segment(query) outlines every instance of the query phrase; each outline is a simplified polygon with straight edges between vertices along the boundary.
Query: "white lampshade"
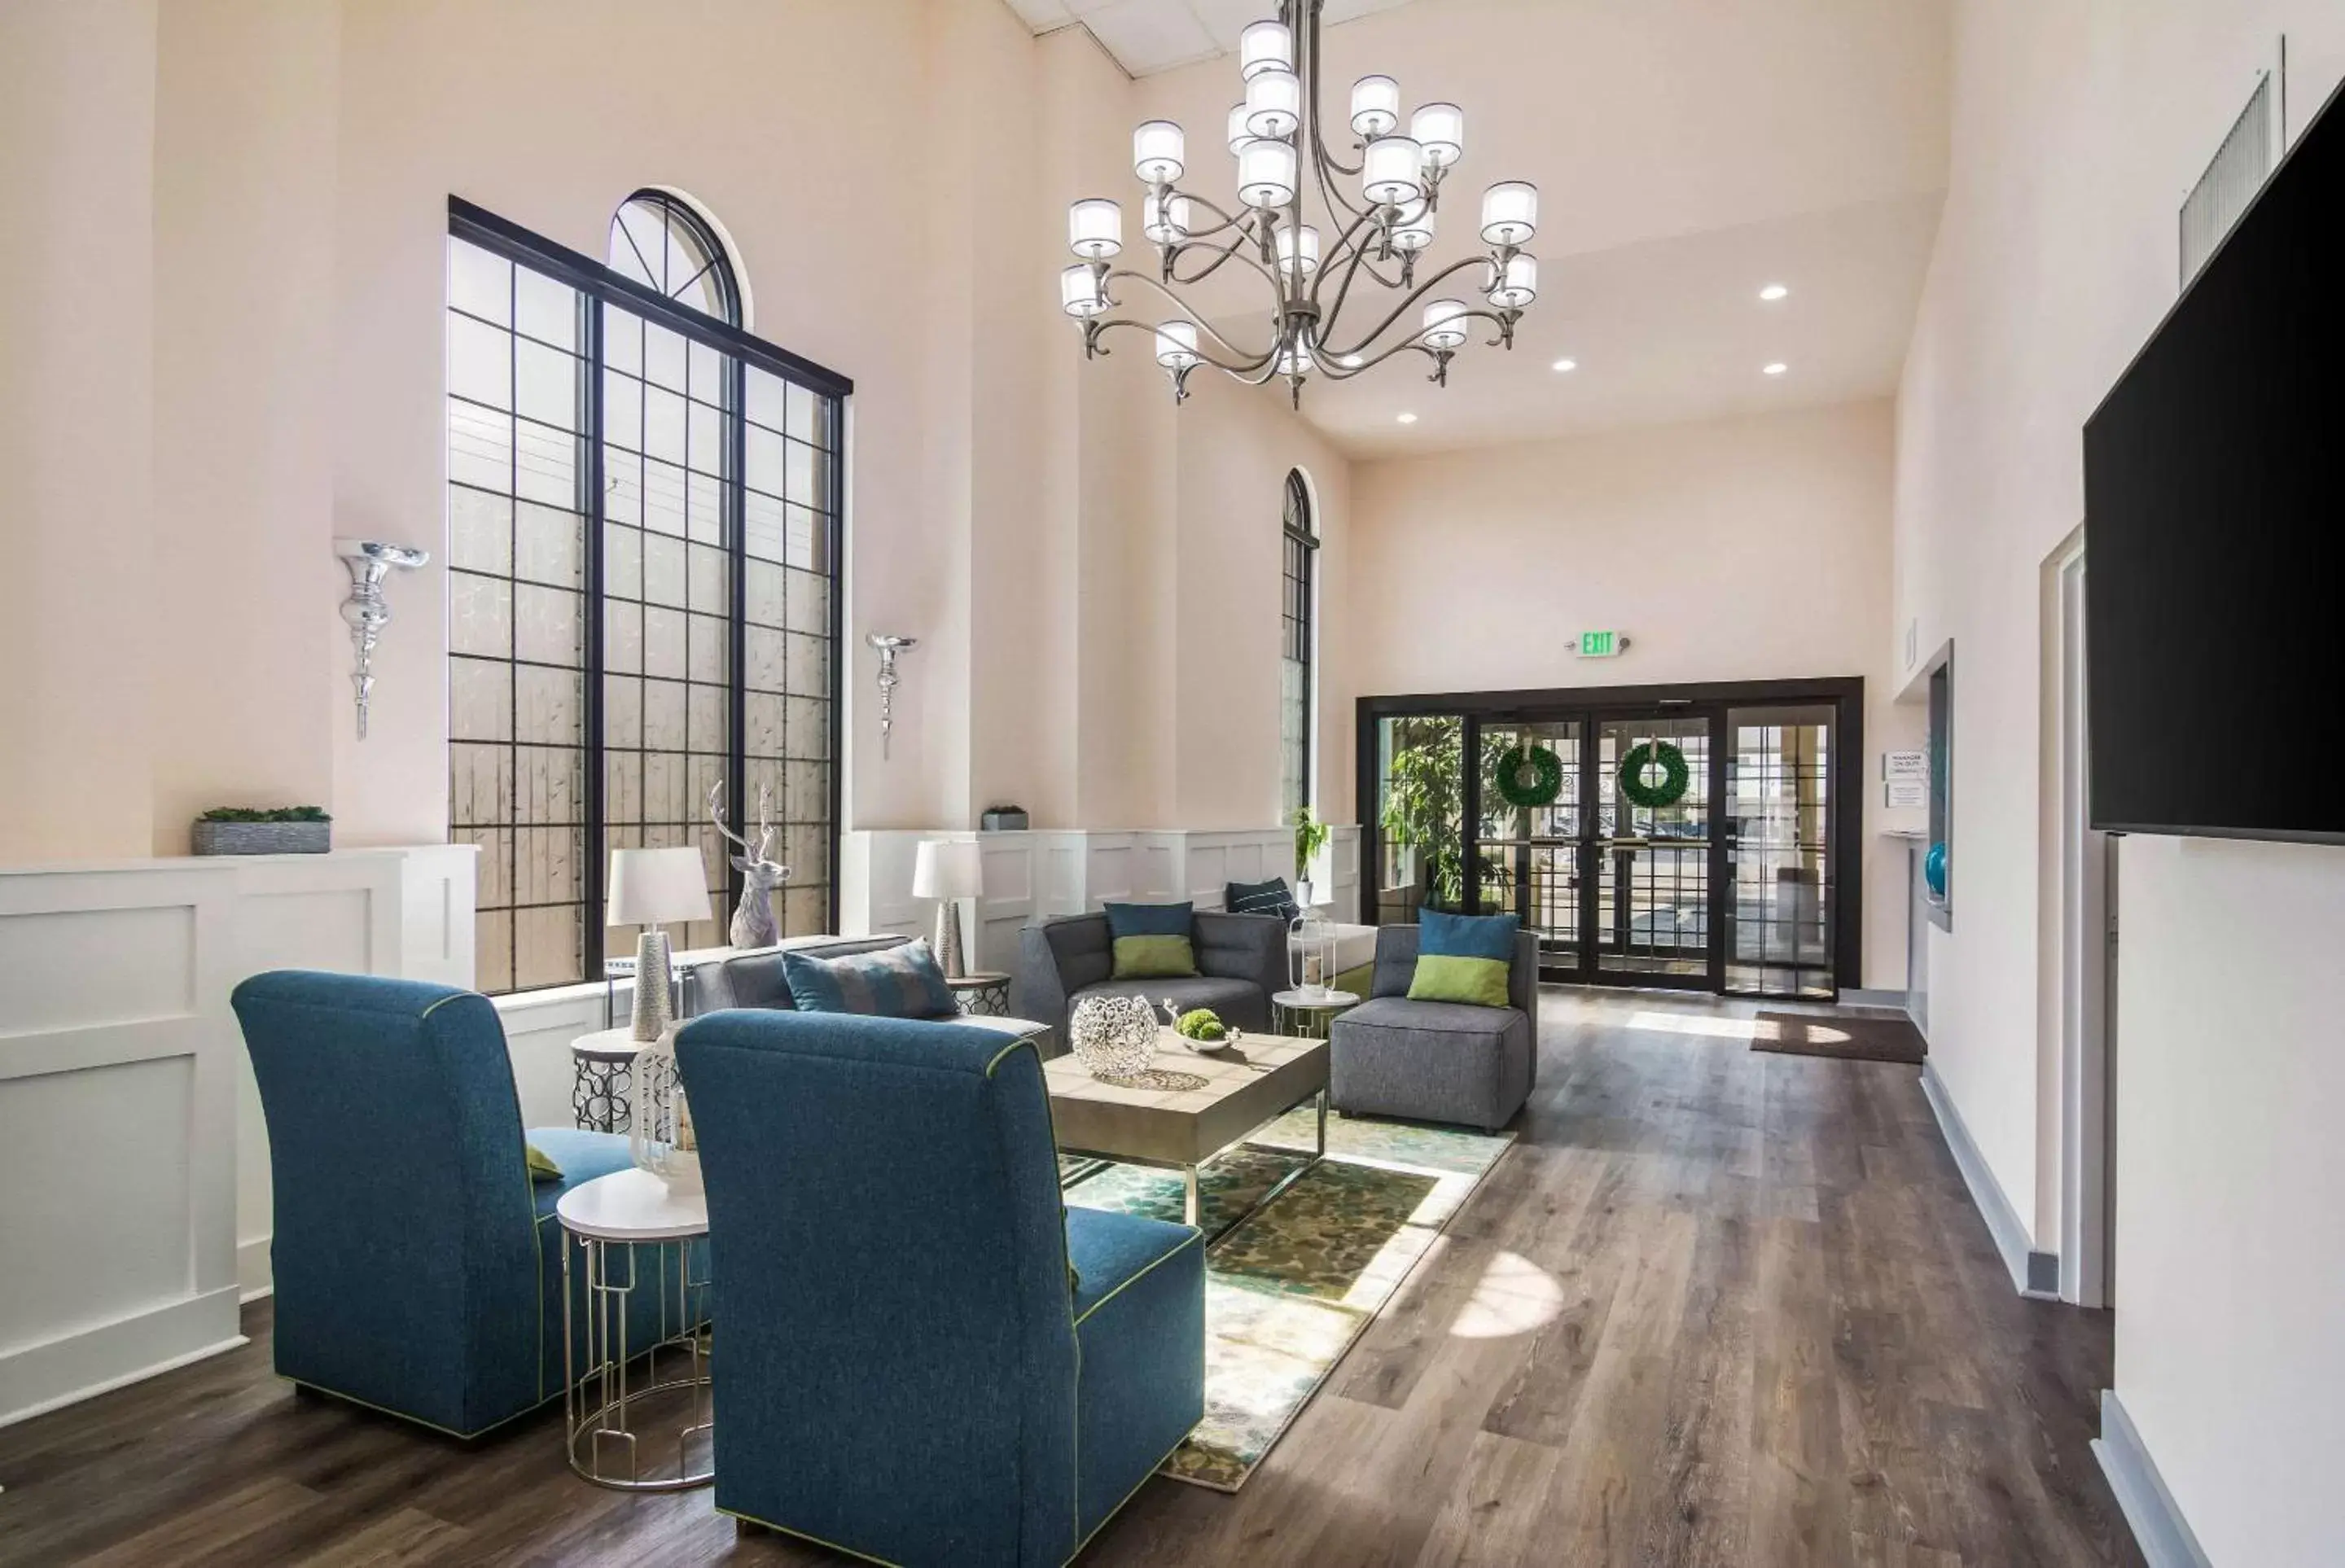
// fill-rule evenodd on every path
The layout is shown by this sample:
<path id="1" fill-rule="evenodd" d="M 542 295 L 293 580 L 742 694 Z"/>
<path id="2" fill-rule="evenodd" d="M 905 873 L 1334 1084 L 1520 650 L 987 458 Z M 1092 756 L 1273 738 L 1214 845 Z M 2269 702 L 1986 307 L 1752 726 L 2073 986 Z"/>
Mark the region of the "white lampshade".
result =
<path id="1" fill-rule="evenodd" d="M 1108 304 L 1097 277 L 1089 265 L 1079 263 L 1062 270 L 1061 274 L 1062 309 L 1068 314 L 1081 319 L 1104 313 Z"/>
<path id="2" fill-rule="evenodd" d="M 1482 238 L 1492 245 L 1523 245 L 1536 235 L 1538 201 L 1537 187 L 1528 182 L 1509 181 L 1492 185 L 1485 194 L 1482 213 Z"/>
<path id="3" fill-rule="evenodd" d="M 1243 101 L 1232 106 L 1227 120 L 1227 139 L 1229 149 L 1233 155 L 1238 154 L 1246 143 L 1254 138 L 1252 131 L 1247 127 L 1248 105 Z"/>
<path id="4" fill-rule="evenodd" d="M 1245 87 L 1246 128 L 1255 137 L 1283 137 L 1292 134 L 1300 123 L 1301 92 L 1299 79 L 1290 69 L 1266 69 L 1250 77 Z"/>
<path id="5" fill-rule="evenodd" d="M 1291 33 L 1284 24 L 1274 20 L 1263 20 L 1249 25 L 1241 35 L 1241 76 L 1248 82 L 1265 70 L 1283 69 L 1292 72 L 1294 66 Z"/>
<path id="6" fill-rule="evenodd" d="M 1538 259 L 1530 254 L 1518 252 L 1508 258 L 1502 277 L 1494 275 L 1489 278 L 1488 297 L 1493 306 L 1502 309 L 1518 309 L 1528 307 L 1537 297 Z"/>
<path id="7" fill-rule="evenodd" d="M 1159 194 L 1152 190 L 1143 197 L 1142 235 L 1150 241 L 1161 245 L 1170 244 L 1185 238 L 1192 228 L 1191 199 L 1181 195 L 1160 198 Z"/>
<path id="8" fill-rule="evenodd" d="M 1436 102 L 1419 106 L 1411 118 L 1410 136 L 1420 144 L 1427 167 L 1447 168 L 1463 156 L 1464 116 L 1462 109 L 1453 103 Z"/>
<path id="9" fill-rule="evenodd" d="M 1122 224 L 1120 205 L 1111 198 L 1086 198 L 1071 203 L 1069 213 L 1070 247 L 1074 254 L 1088 260 L 1104 260 L 1115 257 L 1122 249 Z"/>
<path id="10" fill-rule="evenodd" d="M 1396 205 L 1414 200 L 1424 194 L 1422 181 L 1423 153 L 1419 144 L 1411 137 L 1386 136 L 1371 142 L 1366 148 L 1362 176 L 1362 189 L 1369 201 L 1380 204 Z"/>
<path id="11" fill-rule="evenodd" d="M 697 847 L 683 846 L 654 848 L 622 848 L 612 852 L 605 922 L 608 926 L 646 926 L 706 920 L 713 915 L 706 870 Z"/>
<path id="12" fill-rule="evenodd" d="M 1404 251 L 1422 251 L 1432 244 L 1436 236 L 1435 217 L 1427 201 L 1421 199 L 1401 205 L 1390 234 L 1391 242 L 1395 248 Z"/>
<path id="13" fill-rule="evenodd" d="M 1194 323 L 1185 320 L 1172 320 L 1160 325 L 1155 333 L 1155 355 L 1157 362 L 1165 369 L 1177 370 L 1188 368 L 1199 362 L 1200 357 L 1197 350 L 1198 330 Z"/>
<path id="14" fill-rule="evenodd" d="M 980 845 L 974 841 L 925 840 L 917 846 L 912 892 L 915 897 L 943 899 L 974 898 L 983 893 Z"/>
<path id="15" fill-rule="evenodd" d="M 1180 179 L 1184 169 L 1185 138 L 1181 126 L 1169 120 L 1156 119 L 1142 123 L 1135 130 L 1133 137 L 1134 171 L 1140 179 L 1152 185 L 1171 184 Z"/>
<path id="16" fill-rule="evenodd" d="M 1452 349 L 1463 346 L 1469 336 L 1466 318 L 1468 308 L 1462 300 L 1444 298 L 1429 302 L 1424 309 L 1420 340 L 1428 347 L 1437 349 Z"/>
<path id="17" fill-rule="evenodd" d="M 1239 152 L 1239 197 L 1247 205 L 1260 209 L 1284 206 L 1294 200 L 1298 162 L 1294 147 L 1287 142 L 1258 137 L 1248 142 Z"/>
<path id="18" fill-rule="evenodd" d="M 1355 133 L 1366 141 L 1389 134 L 1399 123 L 1400 87 L 1393 77 L 1373 74 L 1357 79 L 1352 87 L 1350 124 Z"/>
<path id="19" fill-rule="evenodd" d="M 1315 227 L 1307 225 L 1297 228 L 1290 225 L 1279 228 L 1275 240 L 1278 268 L 1283 273 L 1296 273 L 1306 278 L 1316 272 L 1320 263 L 1321 252 L 1319 233 Z"/>

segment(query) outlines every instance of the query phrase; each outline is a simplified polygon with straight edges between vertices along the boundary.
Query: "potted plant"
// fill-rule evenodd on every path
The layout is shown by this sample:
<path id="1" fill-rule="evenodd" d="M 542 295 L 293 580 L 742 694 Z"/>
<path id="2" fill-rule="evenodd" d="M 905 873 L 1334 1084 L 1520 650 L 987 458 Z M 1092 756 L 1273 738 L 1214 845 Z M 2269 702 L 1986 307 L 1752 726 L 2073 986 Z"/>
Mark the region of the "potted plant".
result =
<path id="1" fill-rule="evenodd" d="M 323 854 L 330 849 L 330 816 L 317 805 L 277 808 L 217 807 L 206 812 L 192 824 L 191 851 L 196 855 L 256 855 L 297 853 Z"/>
<path id="2" fill-rule="evenodd" d="M 1311 888 L 1313 867 L 1329 840 L 1331 828 L 1318 818 L 1311 806 L 1304 805 L 1296 809 L 1292 819 L 1294 834 L 1294 843 L 1299 890 Z M 1311 902 L 1308 896 L 1302 896 L 1300 902 Z"/>

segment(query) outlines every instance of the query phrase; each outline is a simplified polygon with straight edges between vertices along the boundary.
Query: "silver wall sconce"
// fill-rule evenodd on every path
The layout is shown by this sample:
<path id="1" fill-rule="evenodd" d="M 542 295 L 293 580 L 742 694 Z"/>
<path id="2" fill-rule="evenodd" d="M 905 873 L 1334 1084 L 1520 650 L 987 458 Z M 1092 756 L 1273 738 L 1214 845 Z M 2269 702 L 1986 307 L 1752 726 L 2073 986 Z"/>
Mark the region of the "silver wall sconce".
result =
<path id="1" fill-rule="evenodd" d="M 429 552 L 418 548 L 381 541 L 338 538 L 333 548 L 351 574 L 351 592 L 340 606 L 340 614 L 350 628 L 356 660 L 351 676 L 355 695 L 357 734 L 361 741 L 367 737 L 371 698 L 374 682 L 371 662 L 382 630 L 391 618 L 383 586 L 391 570 L 415 570 L 429 562 Z"/>
<path id="2" fill-rule="evenodd" d="M 899 680 L 896 670 L 898 653 L 909 651 L 917 646 L 917 638 L 869 632 L 865 641 L 879 653 L 879 667 L 878 674 L 879 726 L 881 731 L 883 760 L 889 755 L 892 727 L 893 692 Z"/>

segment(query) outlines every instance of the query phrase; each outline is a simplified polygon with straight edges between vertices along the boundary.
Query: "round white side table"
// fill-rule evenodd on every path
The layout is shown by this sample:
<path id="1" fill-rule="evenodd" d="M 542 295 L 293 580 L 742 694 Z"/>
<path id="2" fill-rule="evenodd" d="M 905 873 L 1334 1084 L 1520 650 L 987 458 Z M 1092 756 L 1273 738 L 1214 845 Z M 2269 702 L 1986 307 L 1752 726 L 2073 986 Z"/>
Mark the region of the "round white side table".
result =
<path id="1" fill-rule="evenodd" d="M 1358 1005 L 1362 998 L 1355 993 L 1330 988 L 1315 992 L 1305 989 L 1289 989 L 1275 993 L 1270 999 L 1274 1009 L 1273 1032 L 1299 1037 L 1326 1039 L 1335 1014 Z"/>
<path id="2" fill-rule="evenodd" d="M 707 1484 L 714 1479 L 710 1378 L 703 1327 L 695 1327 L 694 1305 L 706 1300 L 707 1280 L 692 1277 L 692 1242 L 708 1232 L 705 1194 L 677 1192 L 651 1172 L 630 1168 L 584 1182 L 563 1195 L 557 1205 L 562 1243 L 566 1457 L 574 1472 L 594 1483 L 625 1491 L 675 1491 Z M 677 1324 L 676 1332 L 642 1347 L 629 1343 L 628 1309 L 638 1290 L 659 1294 L 662 1321 Z M 660 1395 L 666 1407 L 683 1394 L 684 1420 L 673 1431 L 673 1462 L 667 1458 L 668 1438 L 634 1431 L 635 1407 Z M 573 1292 L 574 1265 L 584 1270 L 584 1302 Z M 624 1452 L 607 1461 L 606 1445 Z"/>

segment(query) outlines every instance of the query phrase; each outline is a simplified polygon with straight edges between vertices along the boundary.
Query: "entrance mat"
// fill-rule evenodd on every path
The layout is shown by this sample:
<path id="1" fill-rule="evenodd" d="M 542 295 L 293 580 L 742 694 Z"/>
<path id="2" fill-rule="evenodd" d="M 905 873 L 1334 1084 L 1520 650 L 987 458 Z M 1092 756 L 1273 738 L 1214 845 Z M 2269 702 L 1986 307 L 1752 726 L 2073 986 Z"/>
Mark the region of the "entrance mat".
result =
<path id="1" fill-rule="evenodd" d="M 1761 1011 L 1755 1017 L 1760 1027 L 1752 1038 L 1752 1050 L 1787 1054 L 1919 1065 L 1926 1058 L 1926 1042 L 1910 1019 L 1902 1016 L 1824 1016 Z"/>
<path id="2" fill-rule="evenodd" d="M 1327 1158 L 1252 1218 L 1232 1229 L 1230 1221 L 1301 1161 L 1275 1152 L 1313 1147 L 1314 1110 L 1290 1112 L 1200 1174 L 1200 1220 L 1213 1247 L 1207 1259 L 1205 1417 L 1161 1470 L 1173 1479 L 1230 1492 L 1241 1487 L 1514 1140 L 1513 1137 L 1328 1114 Z M 1068 1203 L 1178 1221 L 1183 1212 L 1183 1183 L 1179 1173 L 1112 1164 L 1065 1190 Z"/>

